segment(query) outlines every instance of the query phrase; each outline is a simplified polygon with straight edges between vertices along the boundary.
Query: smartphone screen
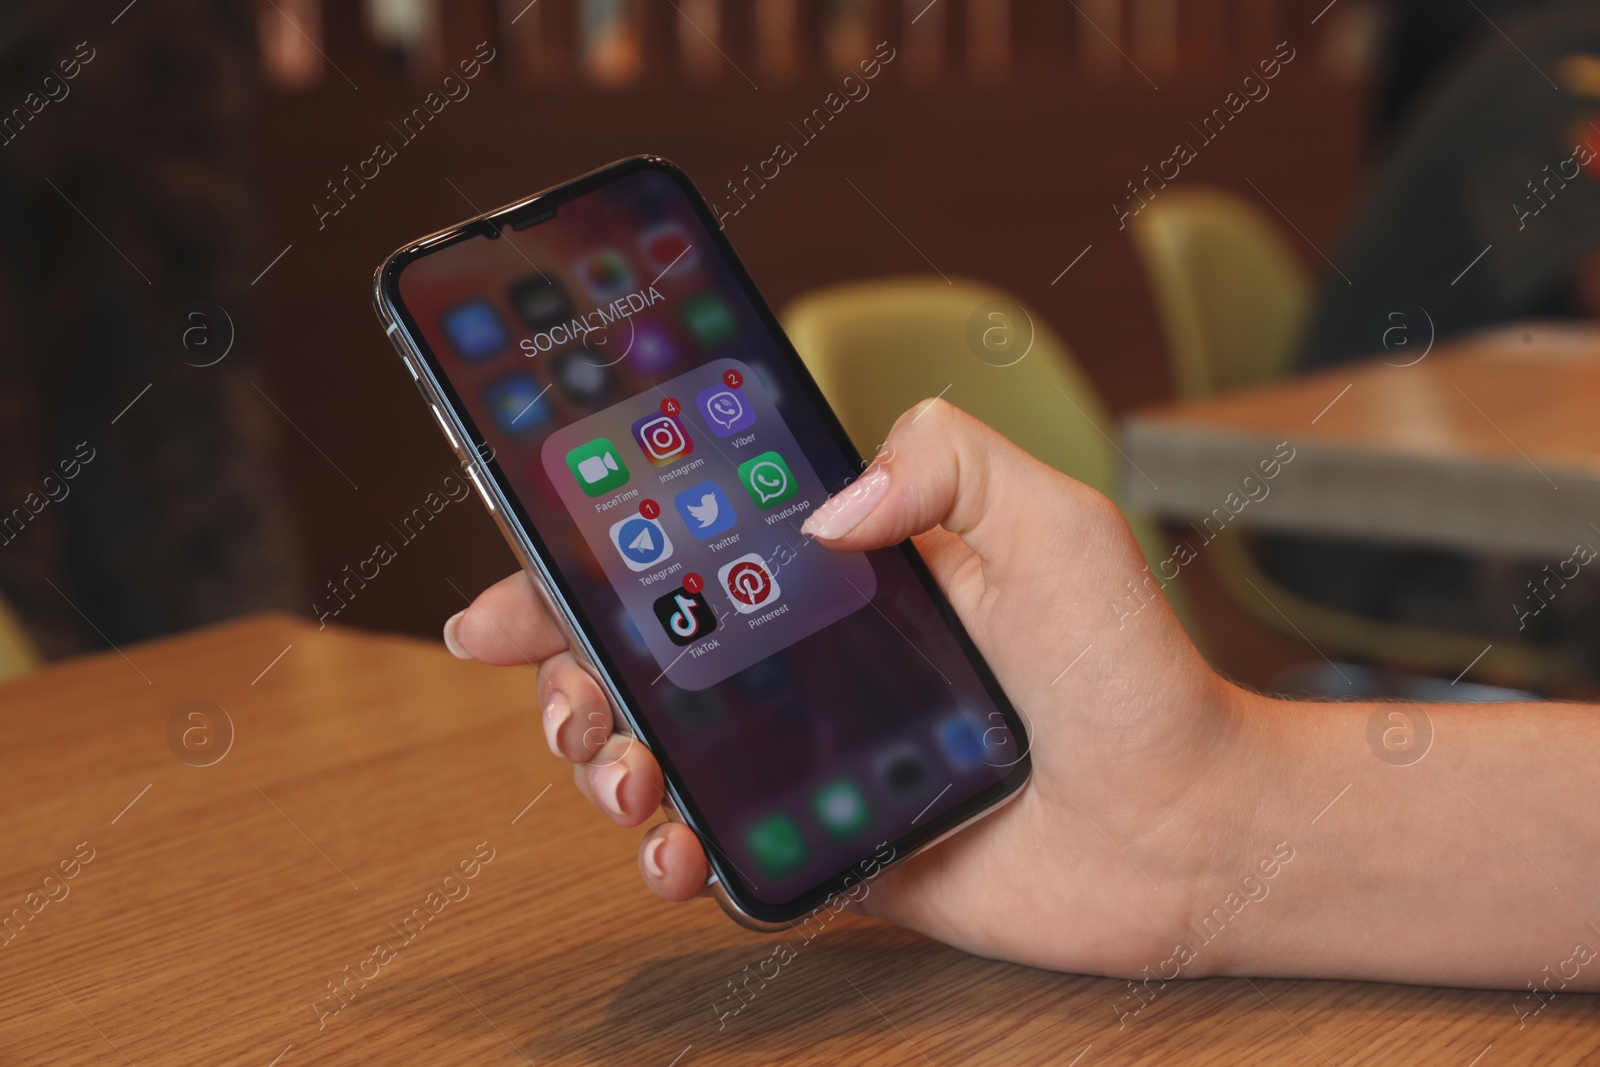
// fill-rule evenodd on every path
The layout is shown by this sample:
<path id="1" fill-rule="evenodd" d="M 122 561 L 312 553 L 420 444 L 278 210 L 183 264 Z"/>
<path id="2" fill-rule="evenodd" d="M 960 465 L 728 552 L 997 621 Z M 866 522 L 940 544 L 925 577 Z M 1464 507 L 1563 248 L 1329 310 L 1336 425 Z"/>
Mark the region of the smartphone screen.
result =
<path id="1" fill-rule="evenodd" d="M 705 841 L 713 868 L 735 906 L 757 921 L 782 921 L 817 903 L 852 869 L 891 843 L 899 856 L 1014 793 L 1028 774 L 1021 725 L 910 544 L 866 553 L 836 553 L 800 534 L 805 517 L 862 471 L 861 461 L 687 177 L 664 161 L 640 158 L 616 165 L 498 215 L 398 253 L 380 273 L 380 295 L 422 359 L 435 396 L 450 408 L 507 508 L 505 520 L 549 574 L 551 590 L 591 645 L 595 665 L 661 763 L 679 810 Z"/>

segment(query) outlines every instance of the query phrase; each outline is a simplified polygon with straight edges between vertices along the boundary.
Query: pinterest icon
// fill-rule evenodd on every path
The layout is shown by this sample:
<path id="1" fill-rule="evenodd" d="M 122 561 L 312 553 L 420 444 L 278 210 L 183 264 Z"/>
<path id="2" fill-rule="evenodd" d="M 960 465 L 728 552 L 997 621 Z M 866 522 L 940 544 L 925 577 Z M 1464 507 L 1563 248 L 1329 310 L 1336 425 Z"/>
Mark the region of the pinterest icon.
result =
<path id="1" fill-rule="evenodd" d="M 778 598 L 780 594 L 779 586 L 760 555 L 756 553 L 751 553 L 734 560 L 718 570 L 719 582 L 730 597 L 736 610 L 743 614 L 755 612 Z"/>

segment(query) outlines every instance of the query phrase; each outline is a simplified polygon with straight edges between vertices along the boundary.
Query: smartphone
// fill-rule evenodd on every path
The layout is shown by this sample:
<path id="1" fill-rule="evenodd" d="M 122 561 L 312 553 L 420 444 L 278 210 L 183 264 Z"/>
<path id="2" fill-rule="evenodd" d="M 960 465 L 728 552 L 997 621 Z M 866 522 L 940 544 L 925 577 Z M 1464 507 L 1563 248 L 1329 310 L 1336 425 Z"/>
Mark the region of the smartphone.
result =
<path id="1" fill-rule="evenodd" d="M 376 312 L 443 432 L 579 658 L 611 701 L 617 728 L 651 749 L 665 774 L 667 815 L 686 823 L 704 842 L 713 893 L 734 919 L 758 929 L 777 928 L 863 884 L 862 878 L 927 847 L 1015 797 L 1030 773 L 1025 728 L 911 543 L 865 553 L 836 553 L 800 534 L 805 517 L 862 471 L 865 465 L 688 176 L 661 157 L 633 157 L 424 238 L 397 251 L 375 273 Z"/>

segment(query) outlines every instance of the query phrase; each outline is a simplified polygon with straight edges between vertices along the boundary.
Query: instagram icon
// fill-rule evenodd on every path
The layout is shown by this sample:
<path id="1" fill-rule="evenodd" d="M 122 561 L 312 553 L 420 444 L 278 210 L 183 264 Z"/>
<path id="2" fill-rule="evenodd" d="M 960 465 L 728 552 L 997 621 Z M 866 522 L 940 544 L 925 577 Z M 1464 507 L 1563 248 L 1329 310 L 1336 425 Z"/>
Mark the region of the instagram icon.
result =
<path id="1" fill-rule="evenodd" d="M 652 465 L 658 467 L 667 466 L 692 453 L 693 443 L 676 416 L 660 413 L 637 420 L 632 427 L 632 433 L 641 450 Z"/>

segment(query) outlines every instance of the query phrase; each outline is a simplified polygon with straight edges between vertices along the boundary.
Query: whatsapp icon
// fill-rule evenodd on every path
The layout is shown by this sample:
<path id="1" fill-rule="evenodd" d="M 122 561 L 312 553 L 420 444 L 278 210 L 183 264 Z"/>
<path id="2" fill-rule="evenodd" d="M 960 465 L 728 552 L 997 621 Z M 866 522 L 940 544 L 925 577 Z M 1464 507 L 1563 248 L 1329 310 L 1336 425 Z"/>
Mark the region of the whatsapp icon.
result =
<path id="1" fill-rule="evenodd" d="M 769 451 L 747 461 L 738 467 L 738 476 L 752 500 L 763 509 L 770 509 L 794 497 L 799 490 L 792 473 L 781 456 L 776 451 Z"/>

